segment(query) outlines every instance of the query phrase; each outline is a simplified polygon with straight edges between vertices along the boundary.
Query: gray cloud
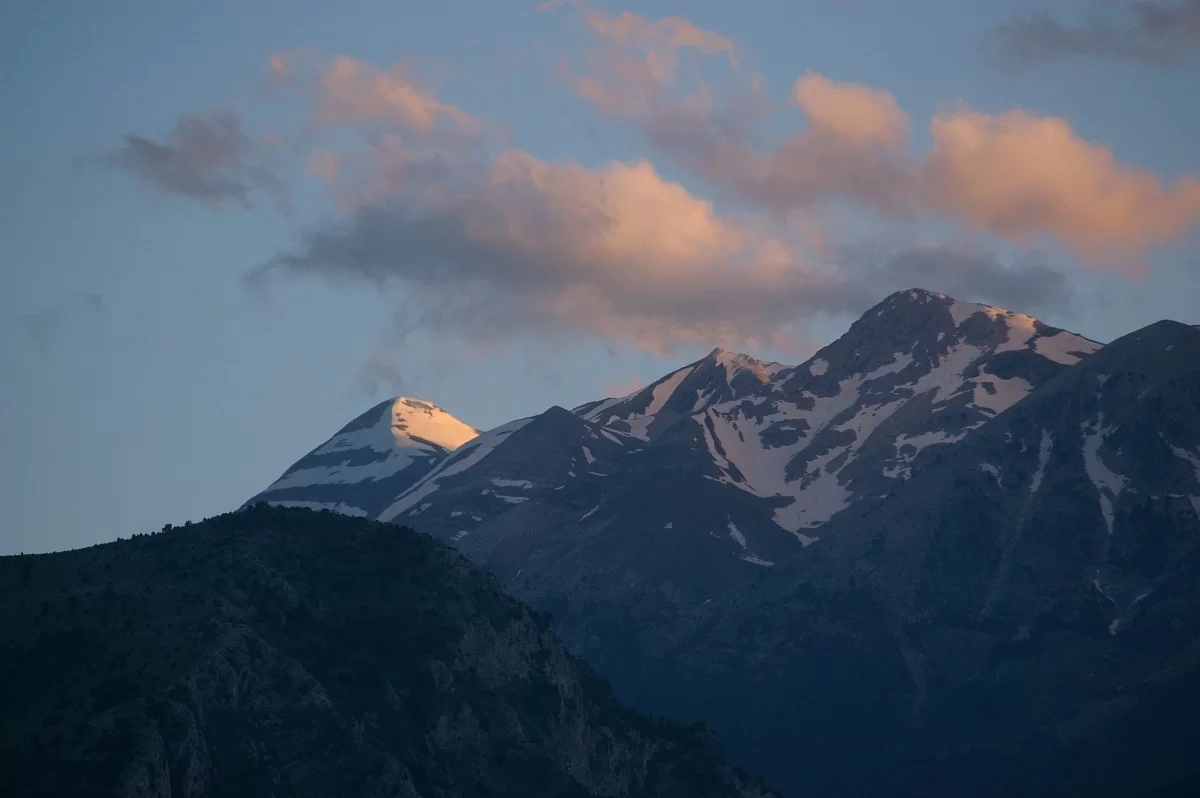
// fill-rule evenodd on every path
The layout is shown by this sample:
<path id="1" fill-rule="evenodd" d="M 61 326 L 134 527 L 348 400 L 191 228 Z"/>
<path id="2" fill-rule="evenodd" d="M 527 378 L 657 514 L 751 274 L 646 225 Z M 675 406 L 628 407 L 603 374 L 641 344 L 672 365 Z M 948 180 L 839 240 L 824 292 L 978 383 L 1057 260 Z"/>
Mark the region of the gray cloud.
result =
<path id="1" fill-rule="evenodd" d="M 287 193 L 282 183 L 269 166 L 265 148 L 245 133 L 239 116 L 231 111 L 221 110 L 202 115 L 185 115 L 161 142 L 133 134 L 126 135 L 122 146 L 103 159 L 107 165 L 130 171 L 140 180 L 153 188 L 213 205 L 232 202 L 249 208 L 254 191 L 267 192 L 282 208 L 287 206 Z"/>
<path id="2" fill-rule="evenodd" d="M 407 383 L 393 353 L 387 350 L 381 345 L 377 345 L 367 359 L 360 367 L 357 377 L 358 389 L 364 395 L 375 397 L 382 392 L 391 395 L 401 395 L 406 391 Z"/>
<path id="3" fill-rule="evenodd" d="M 1065 275 L 1034 254 L 1029 254 L 1010 264 L 1004 264 L 992 251 L 972 245 L 935 245 L 899 249 L 863 248 L 847 253 L 847 261 L 860 279 L 876 288 L 881 294 L 916 286 L 944 293 L 966 301 L 983 302 L 1034 315 L 1050 311 L 1061 314 L 1070 305 L 1071 293 Z"/>
<path id="4" fill-rule="evenodd" d="M 1100 18 L 1080 27 L 1066 27 L 1051 15 L 1040 12 L 1020 18 L 990 31 L 989 38 L 995 55 L 1002 65 L 1013 70 L 1021 70 L 1072 57 L 1090 57 L 1133 61 L 1162 65 L 1173 64 L 1200 47 L 1200 0 L 1132 0 L 1124 4 L 1131 23 L 1118 26 Z"/>
<path id="5" fill-rule="evenodd" d="M 76 319 L 98 318 L 106 313 L 106 302 L 100 293 L 86 291 L 71 292 L 60 304 L 23 315 L 20 319 L 21 324 L 29 338 L 40 349 L 47 349 L 61 336 L 69 323 Z"/>
<path id="6" fill-rule="evenodd" d="M 371 199 L 338 223 L 311 231 L 294 250 L 282 254 L 253 274 L 256 283 L 275 275 L 313 275 L 397 290 L 399 332 L 420 330 L 456 339 L 476 348 L 519 338 L 549 340 L 587 337 L 622 341 L 658 353 L 689 343 L 733 347 L 801 347 L 809 316 L 850 312 L 868 301 L 868 288 L 846 280 L 835 268 L 809 262 L 796 245 L 764 225 L 721 216 L 706 202 L 658 175 L 648 163 L 612 164 L 598 171 L 573 164 L 549 164 L 515 149 L 492 157 L 444 158 L 434 170 L 425 159 L 377 164 L 369 190 Z M 386 192 L 380 196 L 379 177 L 386 177 Z"/>

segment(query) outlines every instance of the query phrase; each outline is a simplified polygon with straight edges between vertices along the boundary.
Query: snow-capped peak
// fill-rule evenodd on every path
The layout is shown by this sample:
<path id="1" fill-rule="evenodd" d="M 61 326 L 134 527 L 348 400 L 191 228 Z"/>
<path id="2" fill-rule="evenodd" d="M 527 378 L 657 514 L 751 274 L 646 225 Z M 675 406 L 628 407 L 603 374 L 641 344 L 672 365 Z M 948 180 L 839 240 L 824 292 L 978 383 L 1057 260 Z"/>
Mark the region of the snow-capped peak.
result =
<path id="1" fill-rule="evenodd" d="M 676 420 L 702 411 L 715 404 L 739 399 L 759 389 L 787 367 L 773 362 L 765 362 L 746 355 L 716 348 L 703 358 L 668 374 L 656 381 L 624 397 L 593 402 L 579 407 L 573 411 L 585 419 L 647 441 L 660 429 L 664 429 Z"/>
<path id="2" fill-rule="evenodd" d="M 295 463 L 277 480 L 251 500 L 285 504 L 298 502 L 304 506 L 323 507 L 353 514 L 375 515 L 400 492 L 419 479 L 450 452 L 478 436 L 480 432 L 430 402 L 412 397 L 397 397 L 376 405 L 349 423 L 328 440 Z"/>
<path id="3" fill-rule="evenodd" d="M 753 375 L 758 381 L 763 383 L 767 382 L 786 367 L 779 363 L 762 361 L 744 354 L 729 351 L 716 347 L 705 359 L 724 370 L 726 384 L 732 387 L 733 381 L 738 374 L 745 373 Z"/>
<path id="4" fill-rule="evenodd" d="M 479 435 L 479 431 L 456 418 L 434 404 L 424 400 L 408 397 L 396 397 L 392 402 L 390 416 L 390 429 L 396 448 L 411 446 L 415 441 L 432 443 L 448 450 L 453 450 Z"/>
<path id="5" fill-rule="evenodd" d="M 862 316 L 843 336 L 818 352 L 807 364 L 783 372 L 748 401 L 715 405 L 706 410 L 702 423 L 713 458 L 728 482 L 759 495 L 789 497 L 795 502 L 776 511 L 776 522 L 791 532 L 818 527 L 858 497 L 885 493 L 895 481 L 907 479 L 928 458 L 921 451 L 962 439 L 968 432 L 1007 409 L 1062 368 L 1094 352 L 1100 345 L 1083 337 L 1048 326 L 1031 317 L 992 306 L 963 302 L 929 291 L 912 289 L 892 294 Z"/>

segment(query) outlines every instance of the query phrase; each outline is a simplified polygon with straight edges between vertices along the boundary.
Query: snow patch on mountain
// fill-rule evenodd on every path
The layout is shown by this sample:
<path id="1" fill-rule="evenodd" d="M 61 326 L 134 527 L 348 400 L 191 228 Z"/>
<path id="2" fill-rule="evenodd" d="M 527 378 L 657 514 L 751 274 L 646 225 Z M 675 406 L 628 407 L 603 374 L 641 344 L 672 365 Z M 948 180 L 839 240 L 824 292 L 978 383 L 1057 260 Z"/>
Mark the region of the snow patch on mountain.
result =
<path id="1" fill-rule="evenodd" d="M 1038 461 L 1038 465 L 1031 483 L 1031 495 L 1037 493 L 1042 483 L 1047 465 L 1048 465 L 1053 445 L 1053 436 L 1049 431 L 1042 429 L 1039 446 Z M 1022 441 L 1022 451 L 1024 451 L 1024 441 Z"/>
<path id="2" fill-rule="evenodd" d="M 1094 353 L 1100 348 L 1101 344 L 1064 331 L 1052 336 L 1044 336 L 1036 339 L 1034 348 L 1035 352 L 1055 362 L 1065 365 L 1074 365 L 1081 360 L 1080 354 L 1086 356 Z"/>
<path id="3" fill-rule="evenodd" d="M 744 535 L 733 521 L 729 521 L 727 525 L 730 537 L 743 549 L 747 549 L 747 542 Z"/>
<path id="4" fill-rule="evenodd" d="M 1083 439 L 1082 449 L 1086 473 L 1098 492 L 1103 517 L 1109 535 L 1113 534 L 1114 513 L 1113 502 L 1124 488 L 1128 481 L 1127 477 L 1114 473 L 1104 462 L 1099 451 L 1107 437 L 1114 431 L 1114 427 L 1104 427 L 1103 413 L 1099 413 L 1097 419 L 1081 424 Z"/>
<path id="5" fill-rule="evenodd" d="M 1177 457 L 1189 463 L 1195 471 L 1196 482 L 1200 485 L 1200 456 L 1181 447 L 1170 445 L 1173 454 Z"/>
<path id="6" fill-rule="evenodd" d="M 389 521 L 438 490 L 440 480 L 467 470 L 482 460 L 511 435 L 528 424 L 533 419 L 527 418 L 513 421 L 482 434 L 456 451 L 405 493 L 379 515 L 380 520 Z"/>
<path id="7" fill-rule="evenodd" d="M 534 487 L 532 481 L 521 479 L 513 479 L 495 478 L 490 481 L 495 486 L 504 488 L 511 487 L 515 487 L 528 490 Z"/>

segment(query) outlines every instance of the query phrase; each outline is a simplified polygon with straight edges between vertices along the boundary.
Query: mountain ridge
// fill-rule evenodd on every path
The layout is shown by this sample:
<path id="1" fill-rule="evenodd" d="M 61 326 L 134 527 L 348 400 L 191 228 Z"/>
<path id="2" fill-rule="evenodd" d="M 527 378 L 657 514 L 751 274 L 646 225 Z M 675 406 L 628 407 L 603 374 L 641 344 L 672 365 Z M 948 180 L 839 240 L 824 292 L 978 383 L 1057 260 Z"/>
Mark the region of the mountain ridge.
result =
<path id="1" fill-rule="evenodd" d="M 724 762 L 710 732 L 635 713 L 617 704 L 603 678 L 563 648 L 543 616 L 514 600 L 492 579 L 451 549 L 409 529 L 326 512 L 261 504 L 205 521 L 72 552 L 0 557 L 0 642 L 7 654 L 0 666 L 0 790 L 12 796 L 79 796 L 362 795 L 407 798 L 540 795 L 579 798 L 772 798 L 776 793 Z"/>
<path id="2" fill-rule="evenodd" d="M 512 593 L 551 615 L 566 644 L 610 678 L 619 697 L 649 711 L 712 722 L 735 757 L 793 794 L 870 795 L 885 783 L 895 795 L 919 795 L 932 778 L 968 791 L 973 767 L 995 772 L 995 793 L 1073 794 L 1049 786 L 1051 758 L 1028 746 L 1020 718 L 1042 733 L 1096 741 L 1126 739 L 1107 719 L 1088 719 L 1086 685 L 1095 684 L 1106 713 L 1130 701 L 1130 680 L 1151 674 L 1138 645 L 1190 679 L 1189 660 L 1170 653 L 1184 643 L 1200 605 L 1188 586 L 1200 507 L 1200 421 L 1187 397 L 1199 394 L 1193 327 L 1164 320 L 1106 346 L 1014 312 L 912 289 L 890 295 L 804 364 L 737 371 L 724 368 L 719 349 L 627 396 L 513 421 L 464 446 L 395 499 L 389 519 L 418 526 L 496 574 Z M 975 696 L 1008 709 L 974 731 L 962 729 Z M 1161 712 L 1188 696 L 1161 691 L 1139 697 L 1132 713 Z M 1119 656 L 1125 669 L 1092 683 L 1084 651 L 1091 657 Z M 706 404 L 705 389 L 687 382 L 706 370 L 735 395 Z M 1114 783 L 1137 787 L 1118 756 L 1110 768 L 1092 763 Z M 1134 742 L 1125 747 L 1162 766 L 1162 758 Z M 1071 771 L 1102 794 L 1102 780 Z M 1084 756 L 1076 743 L 1064 744 L 1064 756 Z M 1083 730 L 1070 733 L 1050 709 Z M 1029 762 L 1029 784 L 1013 777 Z"/>

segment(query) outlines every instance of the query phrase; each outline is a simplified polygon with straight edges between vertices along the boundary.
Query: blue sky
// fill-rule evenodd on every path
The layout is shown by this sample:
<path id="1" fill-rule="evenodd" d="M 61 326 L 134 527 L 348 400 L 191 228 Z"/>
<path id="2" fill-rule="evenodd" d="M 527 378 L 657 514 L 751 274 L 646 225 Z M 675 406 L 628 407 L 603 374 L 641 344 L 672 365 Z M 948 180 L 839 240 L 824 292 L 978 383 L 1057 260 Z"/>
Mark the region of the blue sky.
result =
<path id="1" fill-rule="evenodd" d="M 1171 181 L 1200 175 L 1197 34 L 1148 39 L 1122 2 L 1033 2 L 702 0 L 574 4 L 543 10 L 527 2 L 448 0 L 439 4 L 278 2 L 113 3 L 6 4 L 0 12 L 5 117 L 0 202 L 0 482 L 4 553 L 77 547 L 230 510 L 368 405 L 397 392 L 434 401 L 465 421 L 484 428 L 558 404 L 569 407 L 653 379 L 719 344 L 794 363 L 841 331 L 867 303 L 905 284 L 895 253 L 940 253 L 952 285 L 923 285 L 1010 307 L 1103 341 L 1164 317 L 1198 323 L 1197 207 L 1186 186 L 1172 195 Z M 222 109 L 238 118 L 249 149 L 288 193 L 285 212 L 268 192 L 250 188 L 247 206 L 166 187 L 125 137 L 167 146 L 181 117 L 208 119 Z M 808 145 L 854 164 L 879 156 L 903 172 L 902 209 L 888 205 L 883 172 L 854 185 L 818 169 L 803 192 L 744 182 L 777 140 L 815 126 L 818 112 L 830 114 L 829 138 Z M 772 108 L 759 116 L 732 114 L 757 156 L 683 152 L 680 132 L 655 136 L 686 101 L 695 65 L 716 98 L 753 97 Z M 1018 129 L 1012 146 L 994 144 L 1001 175 L 972 163 L 940 181 L 918 176 L 936 142 L 929 123 L 939 114 L 984 132 Z M 1033 174 L 1014 189 L 1004 181 L 1027 158 L 1046 158 L 1050 173 L 1084 146 L 1109 149 L 1112 169 L 1087 159 L 1068 178 L 1118 190 L 1159 176 L 1164 191 L 1110 204 Z M 382 76 L 446 107 L 431 129 L 356 93 Z M 1092 48 L 1083 55 L 1051 40 L 1047 57 L 1006 63 L 995 53 L 1030 41 L 1022 22 L 1046 18 Z M 559 206 L 598 190 L 626 207 L 611 209 L 620 240 L 600 236 Z M 316 151 L 363 159 L 365 171 L 330 187 L 305 168 Z M 655 83 L 616 84 L 621 67 L 651 57 L 679 61 L 676 75 Z M 357 63 L 338 94 L 290 75 L 309 68 L 328 76 L 337 55 Z M 908 133 L 890 150 L 895 121 L 873 123 L 862 144 L 862 115 L 893 104 L 908 116 Z M 829 90 L 802 108 L 788 102 L 794 81 L 809 74 Z M 573 80 L 607 79 L 620 108 L 601 107 Z M 405 157 L 393 174 L 370 144 L 393 134 Z M 1059 220 L 1028 219 L 1005 205 L 1033 195 Z M 288 53 L 289 85 L 268 92 L 271 56 Z M 639 248 L 639 219 L 662 211 L 664 231 Z M 1072 137 L 1065 145 L 1036 120 L 1065 119 Z M 615 24 L 623 11 L 648 25 L 622 39 Z M 294 257 L 256 283 L 247 278 L 282 252 Z M 684 41 L 693 29 L 710 35 L 708 55 Z M 668 17 L 687 19 L 689 28 L 649 27 Z M 814 264 L 798 278 L 790 259 Z M 485 130 L 466 134 L 465 116 Z M 1186 12 L 1197 3 L 1162 3 Z"/>

